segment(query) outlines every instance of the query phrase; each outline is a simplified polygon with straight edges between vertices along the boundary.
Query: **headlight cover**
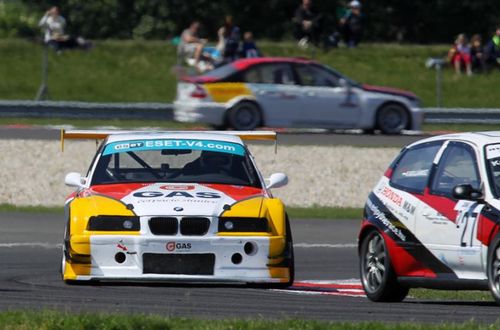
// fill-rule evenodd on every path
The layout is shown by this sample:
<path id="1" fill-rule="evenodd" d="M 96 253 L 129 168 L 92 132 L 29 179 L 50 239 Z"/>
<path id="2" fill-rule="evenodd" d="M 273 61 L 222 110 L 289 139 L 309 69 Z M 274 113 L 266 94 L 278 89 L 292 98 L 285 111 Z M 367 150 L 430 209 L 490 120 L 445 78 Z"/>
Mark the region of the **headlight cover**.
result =
<path id="1" fill-rule="evenodd" d="M 267 218 L 261 218 L 239 217 L 219 217 L 218 231 L 221 232 L 269 232 L 269 226 Z"/>
<path id="2" fill-rule="evenodd" d="M 102 215 L 98 216 L 91 216 L 87 225 L 87 230 L 92 231 L 140 231 L 140 224 L 139 217 L 135 216 L 115 216 Z"/>

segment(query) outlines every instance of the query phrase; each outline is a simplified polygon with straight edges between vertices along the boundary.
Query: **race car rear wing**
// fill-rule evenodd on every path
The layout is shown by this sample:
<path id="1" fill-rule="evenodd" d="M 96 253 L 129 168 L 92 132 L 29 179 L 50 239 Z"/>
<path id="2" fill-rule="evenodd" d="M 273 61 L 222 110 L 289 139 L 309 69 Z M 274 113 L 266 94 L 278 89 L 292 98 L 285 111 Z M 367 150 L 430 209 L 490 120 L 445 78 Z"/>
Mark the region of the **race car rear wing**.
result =
<path id="1" fill-rule="evenodd" d="M 244 141 L 275 141 L 275 147 L 277 147 L 277 133 L 273 131 L 144 131 L 122 130 L 69 130 L 61 129 L 60 140 L 61 138 L 61 150 L 64 151 L 64 146 L 65 140 L 72 139 L 80 139 L 101 140 L 106 138 L 110 135 L 116 134 L 137 133 L 167 133 L 171 132 L 180 133 L 191 133 L 195 132 L 200 133 L 213 133 L 233 135 L 240 137 Z"/>

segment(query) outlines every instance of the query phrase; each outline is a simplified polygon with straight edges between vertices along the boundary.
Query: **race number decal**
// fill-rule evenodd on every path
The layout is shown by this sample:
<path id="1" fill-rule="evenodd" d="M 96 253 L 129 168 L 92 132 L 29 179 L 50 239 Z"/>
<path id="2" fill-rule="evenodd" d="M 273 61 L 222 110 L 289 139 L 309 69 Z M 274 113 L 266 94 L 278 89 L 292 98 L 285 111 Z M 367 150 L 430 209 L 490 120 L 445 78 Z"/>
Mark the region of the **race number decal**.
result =
<path id="1" fill-rule="evenodd" d="M 479 215 L 484 205 L 482 204 L 479 205 L 475 202 L 470 201 L 466 201 L 460 200 L 455 207 L 457 214 L 456 223 L 457 229 L 459 229 L 461 233 L 459 242 L 461 247 L 473 246 L 474 236 L 475 231 L 477 226 L 477 220 Z"/>

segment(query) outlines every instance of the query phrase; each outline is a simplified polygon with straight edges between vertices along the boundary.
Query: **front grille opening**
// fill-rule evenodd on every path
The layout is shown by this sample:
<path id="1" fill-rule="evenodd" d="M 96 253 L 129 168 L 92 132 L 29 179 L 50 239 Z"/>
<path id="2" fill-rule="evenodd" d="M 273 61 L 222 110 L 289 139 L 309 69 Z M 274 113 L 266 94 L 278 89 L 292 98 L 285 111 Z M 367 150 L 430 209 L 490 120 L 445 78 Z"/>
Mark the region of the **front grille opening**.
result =
<path id="1" fill-rule="evenodd" d="M 185 217 L 181 219 L 180 229 L 181 235 L 194 236 L 201 236 L 205 235 L 208 231 L 210 226 L 210 221 L 208 218 L 200 217 Z"/>
<path id="2" fill-rule="evenodd" d="M 176 235 L 178 231 L 178 222 L 177 218 L 173 217 L 154 217 L 149 220 L 149 227 L 152 234 L 157 235 Z"/>

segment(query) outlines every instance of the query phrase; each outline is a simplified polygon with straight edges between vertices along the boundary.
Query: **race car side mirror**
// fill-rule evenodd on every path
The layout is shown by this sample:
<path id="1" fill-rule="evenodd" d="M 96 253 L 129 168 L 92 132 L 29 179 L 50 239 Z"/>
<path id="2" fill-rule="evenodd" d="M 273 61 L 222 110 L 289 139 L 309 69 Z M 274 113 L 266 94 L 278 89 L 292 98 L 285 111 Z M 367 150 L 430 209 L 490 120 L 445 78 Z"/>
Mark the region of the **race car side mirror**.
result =
<path id="1" fill-rule="evenodd" d="M 274 173 L 268 178 L 269 183 L 266 187 L 266 189 L 277 188 L 279 188 L 285 186 L 288 182 L 288 178 L 286 174 L 282 173 Z"/>
<path id="2" fill-rule="evenodd" d="M 71 172 L 67 174 L 65 178 L 65 183 L 67 186 L 80 188 L 84 186 L 84 185 L 82 182 L 82 178 L 80 173 L 75 172 Z"/>
<path id="3" fill-rule="evenodd" d="M 470 184 L 460 184 L 462 185 L 458 185 L 453 188 L 453 197 L 457 199 L 476 201 L 480 201 L 483 199 L 483 195 L 481 191 L 472 187 Z"/>
<path id="4" fill-rule="evenodd" d="M 338 83 L 341 88 L 350 89 L 350 85 L 347 81 L 347 80 L 342 78 L 340 79 L 339 79 Z"/>

